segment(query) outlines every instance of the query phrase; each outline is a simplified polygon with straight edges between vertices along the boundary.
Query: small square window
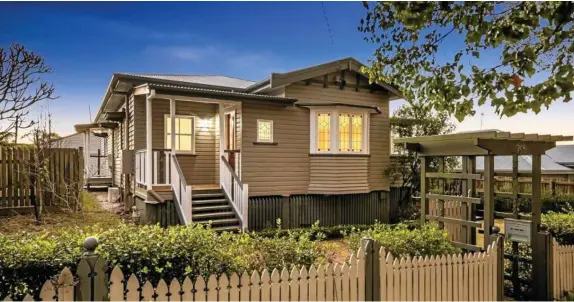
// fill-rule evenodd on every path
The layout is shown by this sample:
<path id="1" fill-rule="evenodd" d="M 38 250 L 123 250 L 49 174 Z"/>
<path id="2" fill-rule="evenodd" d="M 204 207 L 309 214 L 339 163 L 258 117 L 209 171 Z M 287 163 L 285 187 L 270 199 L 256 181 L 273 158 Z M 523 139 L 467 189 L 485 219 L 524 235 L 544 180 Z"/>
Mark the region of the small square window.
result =
<path id="1" fill-rule="evenodd" d="M 257 122 L 257 142 L 266 142 L 270 143 L 273 142 L 273 121 L 271 120 L 266 120 L 258 119 Z"/>

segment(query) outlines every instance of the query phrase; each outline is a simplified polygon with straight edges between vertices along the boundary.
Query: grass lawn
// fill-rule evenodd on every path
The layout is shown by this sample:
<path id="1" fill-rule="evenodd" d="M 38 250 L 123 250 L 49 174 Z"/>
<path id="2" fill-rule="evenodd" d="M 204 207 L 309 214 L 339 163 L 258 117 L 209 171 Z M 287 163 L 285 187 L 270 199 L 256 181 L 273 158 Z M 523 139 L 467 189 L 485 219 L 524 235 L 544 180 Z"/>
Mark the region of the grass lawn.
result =
<path id="1" fill-rule="evenodd" d="M 477 229 L 476 241 L 476 245 L 479 246 L 483 246 L 484 240 L 484 235 L 479 233 Z M 505 225 L 504 224 L 504 219 L 495 219 L 495 225 L 499 227 L 500 228 L 500 232 L 503 233 Z"/>
<path id="2" fill-rule="evenodd" d="M 122 219 L 113 212 L 105 211 L 91 193 L 83 191 L 83 212 L 59 212 L 43 213 L 40 222 L 36 222 L 33 214 L 20 215 L 4 218 L 0 218 L 0 234 L 8 236 L 22 232 L 33 233 L 38 233 L 46 231 L 50 233 L 57 233 L 63 229 L 67 229 L 76 227 L 80 228 L 98 225 L 104 227 L 112 227 L 121 223 Z"/>

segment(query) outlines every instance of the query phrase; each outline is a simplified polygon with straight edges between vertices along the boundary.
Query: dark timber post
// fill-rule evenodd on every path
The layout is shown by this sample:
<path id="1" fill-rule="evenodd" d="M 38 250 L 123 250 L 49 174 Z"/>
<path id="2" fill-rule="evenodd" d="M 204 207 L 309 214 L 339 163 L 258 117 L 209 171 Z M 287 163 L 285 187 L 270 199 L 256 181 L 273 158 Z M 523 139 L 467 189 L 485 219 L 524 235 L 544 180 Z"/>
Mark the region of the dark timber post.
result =
<path id="1" fill-rule="evenodd" d="M 513 296 L 515 299 L 519 299 L 521 290 L 520 284 L 519 273 L 519 249 L 518 242 L 512 241 L 512 276 Z M 518 202 L 519 194 L 518 167 L 518 155 L 513 155 L 512 158 L 512 177 L 513 185 L 512 189 L 513 207 L 513 219 L 519 219 L 519 200 Z"/>
<path id="2" fill-rule="evenodd" d="M 483 192 L 484 203 L 483 220 L 484 240 L 483 247 L 486 248 L 491 242 L 492 238 L 490 237 L 491 231 L 494 226 L 494 170 L 494 155 L 485 155 L 484 158 L 484 185 Z"/>
<path id="3" fill-rule="evenodd" d="M 504 271 L 505 273 L 504 264 L 504 235 L 500 234 L 500 228 L 494 225 L 491 230 L 492 235 L 491 236 L 491 242 L 496 242 L 497 247 L 496 256 L 497 266 L 497 270 L 495 273 L 496 282 L 497 290 L 497 301 L 502 301 L 504 297 Z"/>
<path id="4" fill-rule="evenodd" d="M 83 255 L 77 269 L 78 284 L 76 287 L 76 301 L 102 301 L 107 300 L 108 296 L 108 283 L 106 271 L 107 266 L 103 258 L 100 257 L 95 251 L 98 245 L 98 240 L 94 237 L 87 237 L 84 242 L 84 247 L 86 251 Z"/>
<path id="5" fill-rule="evenodd" d="M 381 296 L 380 290 L 380 260 L 379 256 L 380 244 L 372 238 L 361 238 L 360 246 L 364 248 L 365 254 L 365 259 L 364 263 L 365 267 L 365 301 L 379 301 Z"/>
<path id="6" fill-rule="evenodd" d="M 421 156 L 420 159 L 420 195 L 421 217 L 421 224 L 424 225 L 426 221 L 427 209 L 427 199 L 426 195 L 428 188 L 428 181 L 426 177 L 426 175 L 428 164 L 427 159 L 425 156 Z"/>
<path id="7" fill-rule="evenodd" d="M 532 273 L 534 300 L 552 300 L 552 261 L 551 251 L 552 245 L 552 236 L 546 231 L 546 227 L 541 227 L 541 154 L 532 155 L 532 211 L 531 234 L 532 257 L 533 261 Z"/>

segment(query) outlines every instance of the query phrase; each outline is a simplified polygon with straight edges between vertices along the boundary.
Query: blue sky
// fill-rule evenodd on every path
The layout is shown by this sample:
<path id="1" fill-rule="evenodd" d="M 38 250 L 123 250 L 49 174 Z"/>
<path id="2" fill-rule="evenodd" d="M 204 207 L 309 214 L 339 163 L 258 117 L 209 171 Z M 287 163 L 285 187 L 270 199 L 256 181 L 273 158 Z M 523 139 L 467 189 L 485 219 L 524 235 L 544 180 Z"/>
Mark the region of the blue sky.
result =
<path id="1" fill-rule="evenodd" d="M 201 3 L 161 2 L 39 3 L 0 3 L 0 45 L 6 47 L 12 42 L 17 42 L 42 55 L 55 72 L 48 77 L 56 86 L 56 94 L 61 97 L 50 104 L 54 127 L 59 134 L 73 133 L 73 124 L 89 122 L 88 106 L 94 116 L 113 72 L 138 72 L 184 74 L 220 74 L 253 80 L 259 80 L 268 76 L 271 71 L 282 72 L 344 57 L 352 56 L 364 62 L 371 56 L 374 46 L 364 42 L 357 28 L 364 11 L 360 2 L 325 2 L 333 43 L 329 35 L 321 2 L 294 3 L 290 2 L 271 3 L 259 2 L 205 2 Z M 491 108 L 482 108 L 484 128 L 496 128 L 520 132 L 546 132 L 560 134 L 574 134 L 574 122 L 570 115 L 574 110 L 574 104 L 555 104 L 551 109 L 536 116 L 531 114 L 502 119 L 493 114 Z M 459 126 L 459 130 L 480 129 L 480 114 L 466 120 Z M 392 109 L 401 103 L 393 102 Z"/>

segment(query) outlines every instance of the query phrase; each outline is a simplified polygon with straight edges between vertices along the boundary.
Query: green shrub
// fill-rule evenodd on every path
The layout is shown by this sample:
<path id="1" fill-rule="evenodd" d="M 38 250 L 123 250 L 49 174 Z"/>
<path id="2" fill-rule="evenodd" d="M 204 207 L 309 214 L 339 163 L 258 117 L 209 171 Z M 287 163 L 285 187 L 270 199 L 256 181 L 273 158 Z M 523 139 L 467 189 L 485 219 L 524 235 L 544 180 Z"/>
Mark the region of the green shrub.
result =
<path id="1" fill-rule="evenodd" d="M 556 212 L 562 213 L 566 213 L 574 211 L 574 195 L 557 195 L 553 196 L 548 194 L 543 194 L 541 198 L 542 205 L 541 209 L 543 213 Z M 512 211 L 513 199 L 506 197 L 495 197 L 495 210 L 507 212 Z M 528 213 L 532 211 L 530 198 L 519 198 L 518 203 L 519 211 L 522 212 Z"/>
<path id="2" fill-rule="evenodd" d="M 372 225 L 346 225 L 324 226 L 320 226 L 317 222 L 310 228 L 285 229 L 279 228 L 267 229 L 254 233 L 258 236 L 271 238 L 274 237 L 284 237 L 291 236 L 299 234 L 304 234 L 309 236 L 312 240 L 321 239 L 337 239 L 344 238 L 346 234 L 352 231 L 365 230 L 372 228 Z"/>
<path id="3" fill-rule="evenodd" d="M 377 224 L 368 230 L 351 232 L 348 238 L 351 249 L 358 248 L 362 237 L 367 237 L 372 238 L 381 244 L 385 249 L 396 257 L 411 256 L 428 256 L 460 253 L 460 249 L 457 248 L 450 243 L 447 238 L 447 234 L 438 228 L 437 224 L 428 223 L 420 227 L 413 227 L 402 223 L 395 225 L 391 225 Z"/>
<path id="4" fill-rule="evenodd" d="M 543 224 L 547 224 L 549 231 L 559 243 L 564 244 L 574 244 L 574 212 L 567 213 L 553 213 L 543 214 L 541 218 Z"/>
<path id="5" fill-rule="evenodd" d="M 19 300 L 28 292 L 36 296 L 45 281 L 56 276 L 66 265 L 74 271 L 83 252 L 82 243 L 87 236 L 94 235 L 101 240 L 97 250 L 108 262 L 110 270 L 116 265 L 120 266 L 126 277 L 134 273 L 140 281 L 150 280 L 154 285 L 161 279 L 170 280 L 174 278 L 182 280 L 187 276 L 194 278 L 200 275 L 240 273 L 245 271 L 291 267 L 295 265 L 311 265 L 320 259 L 321 251 L 308 235 L 303 232 L 288 234 L 284 237 L 265 238 L 254 234 L 238 234 L 224 233 L 220 235 L 209 228 L 180 226 L 163 229 L 158 226 L 136 226 L 123 224 L 115 228 L 105 230 L 96 228 L 86 231 L 75 229 L 65 230 L 56 235 L 43 234 L 39 235 L 22 234 L 10 237 L 0 236 L 0 300 L 7 295 Z"/>

